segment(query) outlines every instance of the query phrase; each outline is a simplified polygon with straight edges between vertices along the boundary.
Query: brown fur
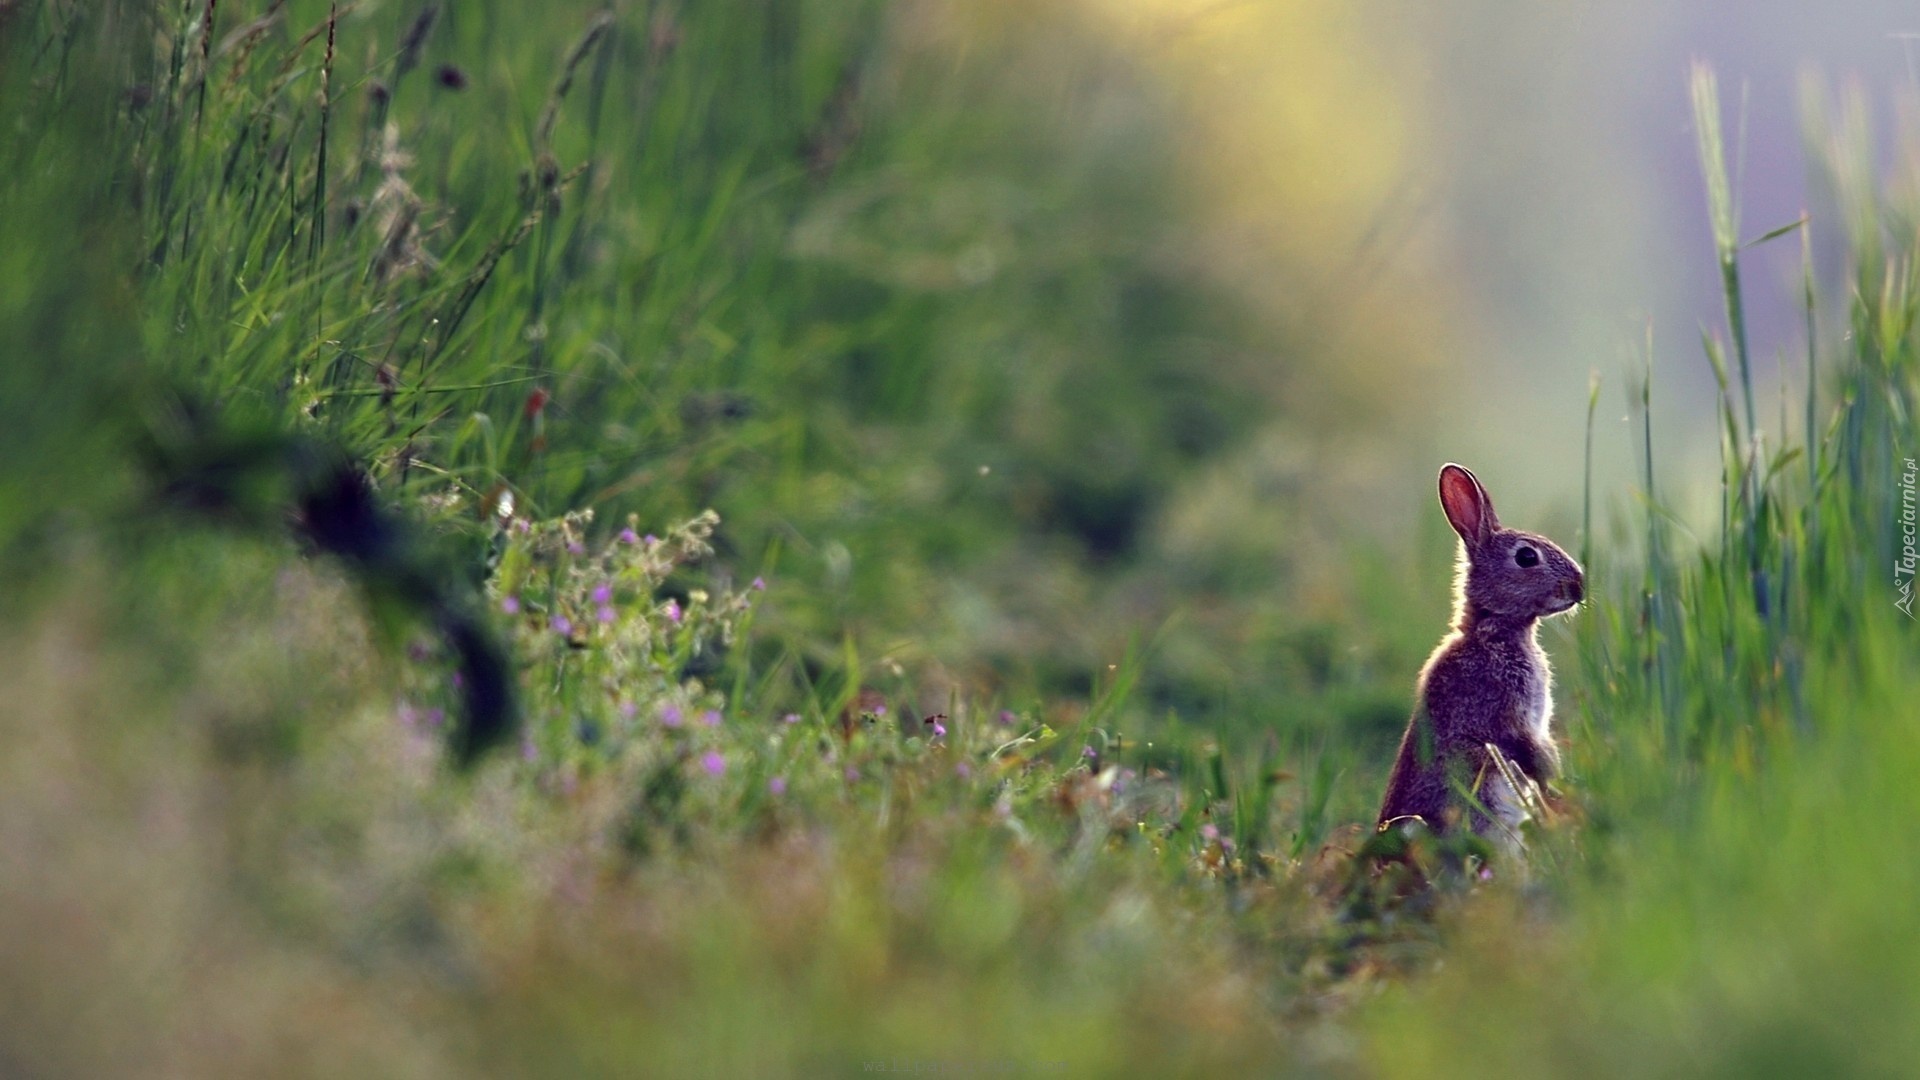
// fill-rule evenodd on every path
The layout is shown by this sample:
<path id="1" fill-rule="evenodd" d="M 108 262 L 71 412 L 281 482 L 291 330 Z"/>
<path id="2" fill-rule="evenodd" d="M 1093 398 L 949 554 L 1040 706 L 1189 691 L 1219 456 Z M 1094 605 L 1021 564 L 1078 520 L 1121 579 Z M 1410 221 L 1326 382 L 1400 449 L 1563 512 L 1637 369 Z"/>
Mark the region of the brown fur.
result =
<path id="1" fill-rule="evenodd" d="M 1582 570 L 1574 560 L 1545 537 L 1501 527 L 1484 488 L 1467 469 L 1449 463 L 1440 472 L 1441 507 L 1461 539 L 1452 629 L 1432 654 L 1418 678 L 1416 704 L 1387 787 L 1377 827 L 1418 816 L 1435 830 L 1447 830 L 1465 819 L 1474 831 L 1515 853 L 1519 848 L 1518 827 L 1537 788 L 1559 772 L 1559 754 L 1551 735 L 1551 674 L 1547 657 L 1535 639 L 1538 619 L 1569 609 L 1585 596 Z M 1536 552 L 1535 566 L 1521 566 L 1514 557 L 1523 546 Z M 1526 790 L 1514 791 L 1505 776 L 1512 776 Z"/>

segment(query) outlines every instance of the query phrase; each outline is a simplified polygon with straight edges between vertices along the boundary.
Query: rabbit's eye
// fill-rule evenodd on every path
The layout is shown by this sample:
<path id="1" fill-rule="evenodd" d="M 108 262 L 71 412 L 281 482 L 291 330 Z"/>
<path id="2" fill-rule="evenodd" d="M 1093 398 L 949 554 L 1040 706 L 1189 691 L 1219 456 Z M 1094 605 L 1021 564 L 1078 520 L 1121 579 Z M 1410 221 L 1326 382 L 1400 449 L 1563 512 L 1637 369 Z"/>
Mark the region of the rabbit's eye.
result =
<path id="1" fill-rule="evenodd" d="M 1514 553 L 1514 559 L 1518 566 L 1529 568 L 1536 566 L 1540 560 L 1536 550 L 1527 546 L 1519 546 Z"/>

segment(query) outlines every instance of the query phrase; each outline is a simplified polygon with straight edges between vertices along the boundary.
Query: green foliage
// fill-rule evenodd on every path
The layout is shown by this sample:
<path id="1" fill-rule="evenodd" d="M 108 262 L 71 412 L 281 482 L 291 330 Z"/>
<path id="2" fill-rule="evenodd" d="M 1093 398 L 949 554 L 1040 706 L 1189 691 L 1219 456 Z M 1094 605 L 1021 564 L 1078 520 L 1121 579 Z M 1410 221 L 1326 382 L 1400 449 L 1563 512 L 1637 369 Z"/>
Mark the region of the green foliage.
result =
<path id="1" fill-rule="evenodd" d="M 1911 317 L 1920 302 L 1909 268 L 1920 254 L 1895 204 L 1878 210 L 1872 233 L 1856 236 L 1843 339 L 1822 342 L 1824 381 L 1806 384 L 1808 425 L 1800 446 L 1742 425 L 1729 399 L 1723 409 L 1722 514 L 1717 541 L 1696 552 L 1666 538 L 1668 518 L 1645 481 L 1646 540 L 1636 559 L 1603 558 L 1593 577 L 1614 584 L 1591 603 L 1580 628 L 1579 670 L 1571 693 L 1572 783 L 1586 812 L 1582 838 L 1542 875 L 1553 905 L 1499 905 L 1477 912 L 1450 974 L 1382 1009 L 1373 1022 L 1384 1071 L 1415 1073 L 1556 1072 L 1634 1075 L 1681 1070 L 1698 1075 L 1867 1075 L 1905 1070 L 1915 1051 L 1914 937 L 1901 926 L 1918 850 L 1913 838 L 1916 698 L 1913 677 L 1920 641 L 1902 601 L 1904 531 L 1912 520 L 1913 407 L 1920 401 L 1920 347 Z M 1737 257 L 1723 173 L 1717 181 L 1717 128 L 1703 124 L 1703 150 L 1724 266 Z M 1849 207 L 1875 206 L 1875 194 L 1835 178 Z M 1740 340 L 1737 274 L 1727 273 L 1728 311 Z M 1807 280 L 1808 327 L 1815 326 L 1817 295 Z M 1725 393 L 1724 363 L 1708 348 Z"/>
<path id="2" fill-rule="evenodd" d="M 1277 510 L 1240 546 L 1207 546 L 1164 510 L 1230 502 L 1279 391 L 1252 358 L 1298 343 L 1175 259 L 1160 257 L 1177 195 L 1159 151 L 1175 119 L 1147 81 L 1060 8 L 980 18 L 977 52 L 942 52 L 931 14 L 875 3 L 469 5 L 45 3 L 0 5 L 0 333 L 20 355 L 0 373 L 0 572 L 21 599 L 0 629 L 0 839 L 31 871 L 0 876 L 0 1064 L 28 1074 L 815 1073 L 883 1061 L 1077 1074 L 1315 1071 L 1891 1071 L 1911 1058 L 1912 727 L 1915 638 L 1888 585 L 1917 394 L 1913 233 L 1851 188 L 1848 331 L 1809 386 L 1802 446 L 1757 431 L 1738 283 L 1738 229 L 1710 77 L 1696 78 L 1705 166 L 1743 411 L 1716 340 L 1723 450 L 1719 534 L 1695 551 L 1670 534 L 1643 425 L 1644 515 L 1610 547 L 1584 536 L 1596 599 L 1558 634 L 1572 814 L 1534 839 L 1534 863 L 1482 879 L 1474 839 L 1363 835 L 1437 611 L 1450 537 L 1429 521 L 1411 558 L 1349 546 L 1326 582 L 1279 558 L 1309 537 Z M 474 671 L 453 624 L 511 641 L 521 740 L 457 772 L 445 728 Z M 289 446 L 369 468 L 338 471 L 388 546 L 316 521 L 317 491 Z M 1121 119 L 1078 131 L 1096 101 Z"/>
<path id="3" fill-rule="evenodd" d="M 0 246 L 0 336 L 10 353 L 0 367 L 0 549 L 9 578 L 21 559 L 39 558 L 74 512 L 98 511 L 121 481 L 120 470 L 104 466 L 115 439 L 129 434 L 113 404 L 137 383 L 132 357 L 138 306 L 121 270 L 132 260 L 133 217 L 114 188 L 119 177 L 109 168 L 74 170 L 72 163 L 112 133 L 114 101 L 110 91 L 96 82 L 41 84 L 48 70 L 87 64 L 91 56 L 71 56 L 77 44 L 68 36 L 32 43 L 24 30 L 37 28 L 36 14 L 9 10 L 0 17 L 0 115 L 7 118 L 6 138 L 0 140 L 0 222 L 5 222 L 5 241 Z M 46 52 L 43 64 L 28 62 L 34 43 Z"/>
<path id="4" fill-rule="evenodd" d="M 215 31 L 199 4 L 119 13 L 161 44 L 113 149 L 129 156 L 148 251 L 146 344 L 158 367 L 213 396 L 227 412 L 320 431 L 366 460 L 393 494 L 439 493 L 452 484 L 479 504 L 507 492 L 536 517 L 582 507 L 658 521 L 718 509 L 724 550 L 808 588 L 780 607 L 786 635 L 829 660 L 845 634 L 917 635 L 947 661 L 1022 661 L 1077 691 L 1119 641 L 1087 629 L 1070 596 L 1085 558 L 1132 559 L 1150 517 L 1194 466 L 1243 439 L 1270 399 L 1266 377 L 1240 358 L 1279 342 L 1234 300 L 1155 255 L 1173 193 L 1151 146 L 1167 122 L 1142 80 L 1094 51 L 1060 11 L 982 28 L 969 63 L 936 59 L 921 24 L 886 5 L 777 3 L 730 10 L 550 4 L 536 21 L 437 6 L 340 9 L 306 0 Z M 1104 138 L 1068 137 L 1077 102 L 1119 98 L 1126 126 Z M 1037 608 L 1015 579 L 1017 567 L 1068 583 L 1059 602 Z M 1061 108 L 1035 114 L 1020 96 L 1028 88 L 1067 95 Z M 1017 648 L 982 642 L 980 619 L 1019 633 Z"/>
<path id="5" fill-rule="evenodd" d="M 10 144 L 7 320 L 48 362 L 22 367 L 4 473 L 57 486 L 7 496 L 7 568 L 39 589 L 3 628 L 8 840 L 45 858 L 0 887 L 1 999 L 19 1021 L 0 1058 L 31 1072 L 358 1072 L 797 1069 L 896 1057 L 1244 1071 L 1277 1052 L 1273 1008 L 1348 979 L 1348 929 L 1313 897 L 1341 874 L 1307 871 L 1340 815 L 1342 746 L 1319 735 L 1313 768 L 1296 783 L 1272 740 L 1244 758 L 1177 710 L 1253 715 L 1261 693 L 1212 687 L 1247 600 L 1159 640 L 1203 661 L 1198 678 L 1150 687 L 1147 639 L 1168 610 L 1121 624 L 1086 607 L 1127 573 L 1154 575 L 1144 529 L 1169 493 L 1246 437 L 1271 381 L 1243 361 L 1272 337 L 1236 300 L 1156 254 L 1172 194 L 1149 135 L 1168 123 L 1144 82 L 1057 13 L 1012 20 L 956 66 L 886 6 L 763 4 L 742 10 L 570 6 L 508 21 L 503 7 L 349 8 L 307 1 L 242 12 L 214 3 L 9 6 L 6 117 L 44 135 Z M 452 728 L 475 675 L 454 625 L 511 640 L 524 729 L 503 754 L 470 754 L 513 730 Z M 1326 630 L 1263 619 L 1259 647 L 1300 660 L 1328 701 L 1295 699 L 1323 730 L 1360 683 Z M 1066 130 L 1087 99 L 1121 97 L 1125 124 L 1092 138 Z M 999 83 L 1011 69 L 1065 93 L 1069 107 L 1042 115 Z M 1272 959 L 1249 965 L 1235 946 L 1257 936 Z"/>

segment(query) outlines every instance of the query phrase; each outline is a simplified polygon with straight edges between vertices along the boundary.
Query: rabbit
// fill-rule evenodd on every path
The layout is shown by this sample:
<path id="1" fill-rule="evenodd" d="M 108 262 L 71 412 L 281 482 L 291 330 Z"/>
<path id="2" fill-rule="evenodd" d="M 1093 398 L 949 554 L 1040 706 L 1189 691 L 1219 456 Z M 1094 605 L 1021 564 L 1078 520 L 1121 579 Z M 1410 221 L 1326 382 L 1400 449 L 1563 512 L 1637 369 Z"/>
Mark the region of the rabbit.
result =
<path id="1" fill-rule="evenodd" d="M 1511 858 L 1524 854 L 1519 828 L 1540 803 L 1540 787 L 1560 772 L 1560 756 L 1551 734 L 1551 675 L 1548 658 L 1535 639 L 1538 620 L 1569 610 L 1584 599 L 1584 573 L 1577 562 L 1545 537 L 1501 527 L 1486 490 L 1469 469 L 1449 463 L 1440 470 L 1438 484 L 1441 506 L 1461 541 L 1456 573 L 1452 629 L 1425 663 L 1417 681 L 1417 700 L 1386 789 L 1377 831 L 1417 818 L 1441 833 L 1463 822 Z"/>

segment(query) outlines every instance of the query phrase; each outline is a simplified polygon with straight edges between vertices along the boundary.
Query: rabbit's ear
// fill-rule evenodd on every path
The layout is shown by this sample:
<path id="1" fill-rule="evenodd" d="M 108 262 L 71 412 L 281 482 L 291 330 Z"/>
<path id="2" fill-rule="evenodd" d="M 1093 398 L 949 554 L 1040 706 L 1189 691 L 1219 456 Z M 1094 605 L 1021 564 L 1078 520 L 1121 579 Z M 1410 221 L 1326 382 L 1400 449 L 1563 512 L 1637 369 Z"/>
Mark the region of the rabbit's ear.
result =
<path id="1" fill-rule="evenodd" d="M 1484 488 L 1470 471 L 1459 465 L 1449 463 L 1442 468 L 1439 475 L 1439 493 L 1441 502 L 1449 522 L 1470 548 L 1477 548 L 1486 542 L 1498 525 L 1490 499 Z"/>

